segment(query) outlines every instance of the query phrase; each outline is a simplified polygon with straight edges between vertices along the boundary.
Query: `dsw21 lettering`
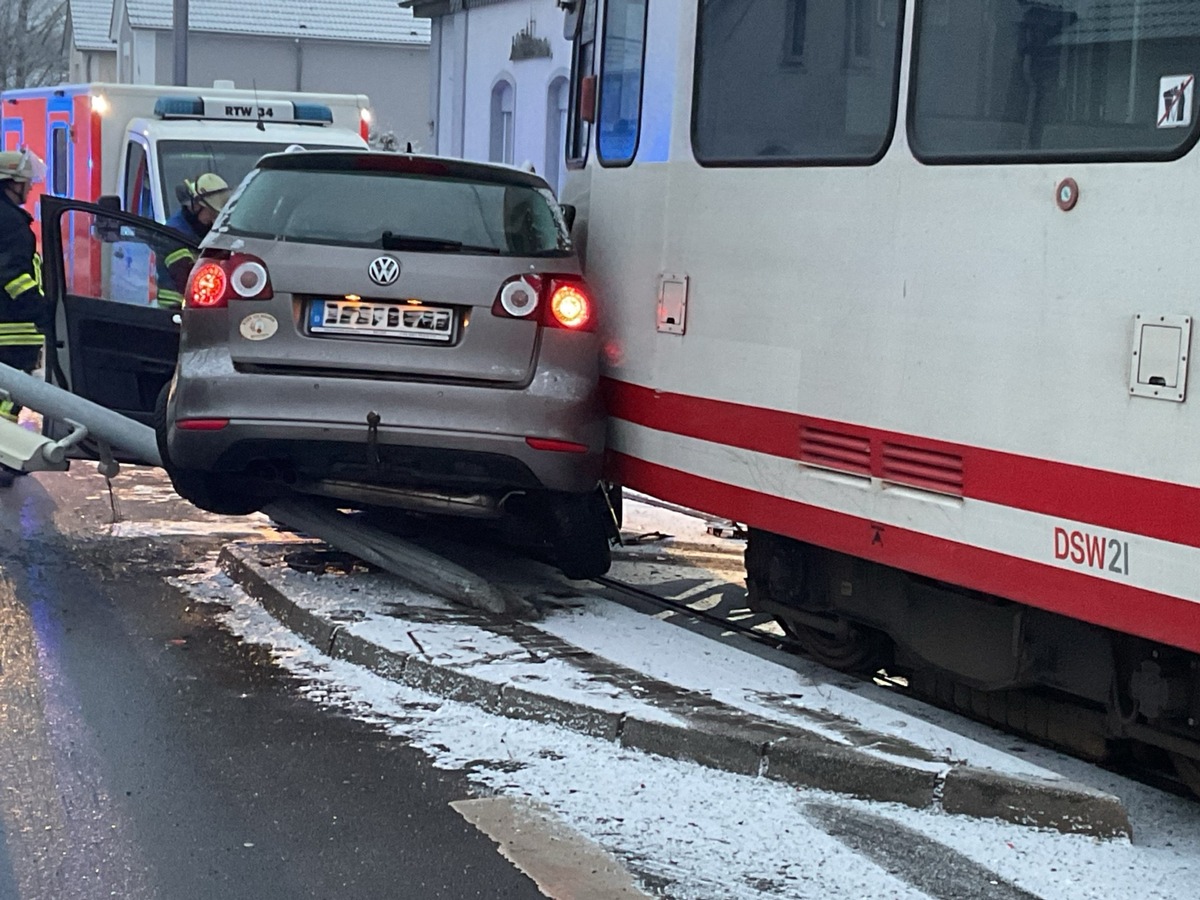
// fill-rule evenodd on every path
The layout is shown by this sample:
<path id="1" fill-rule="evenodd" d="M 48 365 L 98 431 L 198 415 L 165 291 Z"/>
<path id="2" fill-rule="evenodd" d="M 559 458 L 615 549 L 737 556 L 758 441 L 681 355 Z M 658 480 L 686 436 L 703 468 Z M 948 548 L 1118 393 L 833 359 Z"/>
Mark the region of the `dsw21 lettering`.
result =
<path id="1" fill-rule="evenodd" d="M 1079 566 L 1126 576 L 1129 574 L 1129 544 L 1113 538 L 1076 530 L 1068 531 L 1060 527 L 1054 527 L 1054 553 L 1057 560 L 1069 561 Z"/>

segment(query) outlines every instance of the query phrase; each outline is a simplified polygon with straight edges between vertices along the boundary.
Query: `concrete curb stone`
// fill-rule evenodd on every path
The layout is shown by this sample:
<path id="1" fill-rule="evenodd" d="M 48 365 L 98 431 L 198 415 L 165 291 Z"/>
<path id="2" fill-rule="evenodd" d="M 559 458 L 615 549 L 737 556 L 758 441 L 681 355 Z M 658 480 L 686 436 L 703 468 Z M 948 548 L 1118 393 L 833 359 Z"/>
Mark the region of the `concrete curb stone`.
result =
<path id="1" fill-rule="evenodd" d="M 379 646 L 359 636 L 344 630 L 338 630 L 333 639 L 332 656 L 349 663 L 361 666 L 378 675 L 389 680 L 401 681 L 407 662 L 407 656 Z"/>
<path id="2" fill-rule="evenodd" d="M 363 666 L 381 676 L 443 698 L 468 703 L 495 714 L 516 719 L 542 721 L 637 750 L 744 775 L 761 776 L 789 784 L 904 805 L 1102 837 L 1131 836 L 1128 814 L 1117 797 L 1074 783 L 1013 776 L 976 767 L 947 764 L 942 770 L 912 766 L 864 752 L 799 728 L 772 723 L 671 685 L 654 681 L 662 710 L 679 723 L 612 711 L 495 682 L 432 663 L 413 654 L 379 646 L 300 606 L 270 580 L 271 564 L 262 558 L 264 550 L 229 544 L 220 553 L 219 564 L 225 573 L 292 631 L 334 657 Z"/>
<path id="3" fill-rule="evenodd" d="M 812 787 L 878 801 L 893 802 L 920 809 L 934 805 L 940 775 L 937 771 L 900 765 L 839 745 L 809 737 L 787 737 L 767 746 L 765 776 L 793 784 L 801 779 Z"/>
<path id="4" fill-rule="evenodd" d="M 409 687 L 447 699 L 479 706 L 488 712 L 502 712 L 501 685 L 471 675 L 436 665 L 411 655 L 407 659 L 401 680 Z"/>
<path id="5" fill-rule="evenodd" d="M 1108 795 L 1077 783 L 1029 778 L 1018 779 L 1006 774 L 970 766 L 952 768 L 945 776 L 942 793 L 942 806 L 947 812 L 982 818 L 995 818 L 1068 833 L 1078 832 L 1082 823 L 1087 822 L 1086 833 L 1101 837 L 1129 836 L 1131 828 L 1125 809 L 1107 802 L 1113 799 Z"/>
<path id="6" fill-rule="evenodd" d="M 617 742 L 625 719 L 624 714 L 587 707 L 557 698 L 506 685 L 501 693 L 499 714 L 512 718 L 550 723 L 591 737 L 611 742 Z"/>
<path id="7" fill-rule="evenodd" d="M 758 776 L 761 770 L 765 746 L 770 738 L 769 731 L 760 728 L 732 725 L 724 727 L 709 722 L 698 728 L 651 720 L 631 715 L 625 721 L 619 738 L 622 746 L 674 759 L 689 760 L 712 768 L 744 775 Z"/>

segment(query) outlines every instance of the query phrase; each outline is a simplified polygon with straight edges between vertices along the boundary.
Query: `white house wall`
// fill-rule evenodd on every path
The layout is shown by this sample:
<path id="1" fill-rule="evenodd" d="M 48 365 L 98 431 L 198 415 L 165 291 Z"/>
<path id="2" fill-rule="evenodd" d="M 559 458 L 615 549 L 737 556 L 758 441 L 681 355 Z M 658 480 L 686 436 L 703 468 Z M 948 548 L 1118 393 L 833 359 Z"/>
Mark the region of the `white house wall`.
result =
<path id="1" fill-rule="evenodd" d="M 412 47 L 323 42 L 306 43 L 303 52 L 303 90 L 342 93 L 365 93 L 369 95 L 379 132 L 393 132 L 402 145 L 408 141 L 425 150 L 431 142 L 428 107 L 430 71 L 428 46 Z"/>
<path id="2" fill-rule="evenodd" d="M 132 83 L 133 33 L 126 16 L 122 14 L 118 19 L 116 28 L 117 52 L 117 64 L 118 82 L 123 83 Z"/>
<path id="3" fill-rule="evenodd" d="M 433 38 L 442 47 L 436 76 L 441 82 L 437 116 L 438 152 L 476 160 L 489 160 L 491 137 L 492 90 L 501 77 L 509 77 L 514 87 L 514 163 L 531 162 L 539 173 L 547 173 L 548 90 L 555 77 L 569 75 L 570 46 L 562 37 L 563 12 L 550 0 L 527 2 L 500 3 L 443 16 L 436 20 Z M 512 40 L 528 23 L 531 17 L 536 21 L 535 36 L 548 39 L 553 57 L 511 61 Z"/>
<path id="4" fill-rule="evenodd" d="M 112 51 L 71 50 L 70 59 L 69 79 L 71 83 L 102 82 L 113 82 L 118 80 L 117 60 L 118 54 Z"/>
<path id="5" fill-rule="evenodd" d="M 442 88 L 439 94 L 436 121 L 437 143 L 436 152 L 459 157 L 463 156 L 464 138 L 464 120 L 463 113 L 466 95 L 468 18 L 464 12 L 456 15 L 443 17 L 437 20 L 438 25 L 431 39 L 439 42 L 438 64 L 441 69 L 436 76 Z"/>
<path id="6" fill-rule="evenodd" d="M 157 57 L 156 52 L 155 33 L 150 31 L 132 30 L 132 63 L 131 84 L 158 84 Z M 164 80 L 170 84 L 171 72 L 169 69 L 162 73 Z"/>

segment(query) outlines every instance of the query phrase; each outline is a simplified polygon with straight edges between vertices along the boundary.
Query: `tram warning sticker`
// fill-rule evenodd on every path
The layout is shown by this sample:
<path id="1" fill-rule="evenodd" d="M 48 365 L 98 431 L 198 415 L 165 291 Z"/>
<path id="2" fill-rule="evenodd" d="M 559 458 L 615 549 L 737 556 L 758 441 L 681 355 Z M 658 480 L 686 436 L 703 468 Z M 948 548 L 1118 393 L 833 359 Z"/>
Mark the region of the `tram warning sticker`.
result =
<path id="1" fill-rule="evenodd" d="M 1192 123 L 1194 87 L 1195 82 L 1194 75 L 1163 76 L 1160 80 L 1157 128 L 1190 127 Z"/>

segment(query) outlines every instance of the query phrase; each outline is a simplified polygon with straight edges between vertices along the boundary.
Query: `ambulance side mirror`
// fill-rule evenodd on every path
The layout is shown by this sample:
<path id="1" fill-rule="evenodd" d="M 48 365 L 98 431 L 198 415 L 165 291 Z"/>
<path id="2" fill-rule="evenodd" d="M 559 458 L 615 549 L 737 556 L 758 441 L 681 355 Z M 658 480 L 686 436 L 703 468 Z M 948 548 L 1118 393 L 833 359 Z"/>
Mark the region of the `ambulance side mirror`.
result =
<path id="1" fill-rule="evenodd" d="M 105 243 L 113 243 L 122 239 L 120 222 L 102 215 L 96 215 L 93 228 L 95 236 Z M 121 199 L 115 195 L 104 195 L 98 199 L 97 206 L 113 212 L 121 212 Z"/>

